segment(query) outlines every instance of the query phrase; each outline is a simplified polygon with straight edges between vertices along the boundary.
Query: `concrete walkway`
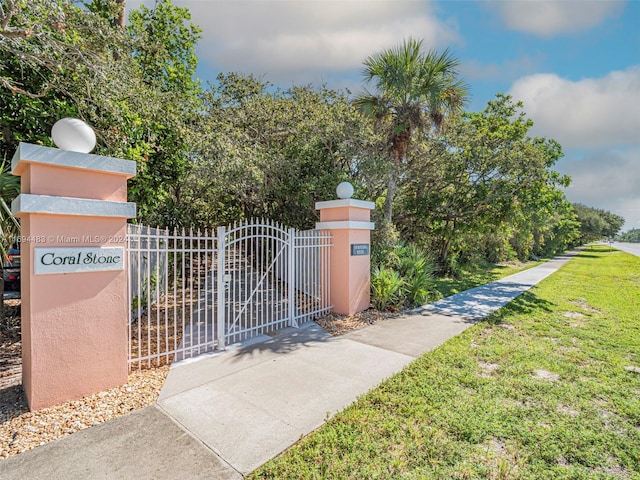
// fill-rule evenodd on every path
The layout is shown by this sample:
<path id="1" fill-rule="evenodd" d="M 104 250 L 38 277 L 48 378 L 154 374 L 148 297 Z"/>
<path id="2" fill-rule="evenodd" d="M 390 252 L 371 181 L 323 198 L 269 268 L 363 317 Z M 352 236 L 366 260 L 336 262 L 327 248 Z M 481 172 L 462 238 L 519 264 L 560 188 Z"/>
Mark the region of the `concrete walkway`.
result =
<path id="1" fill-rule="evenodd" d="M 0 462 L 0 479 L 176 479 L 240 479 L 293 444 L 365 393 L 424 353 L 435 348 L 507 303 L 564 265 L 575 253 L 570 253 L 531 269 L 489 284 L 447 298 L 408 313 L 334 338 L 314 323 L 280 332 L 274 337 L 259 337 L 241 348 L 173 365 L 156 405 L 83 431 Z"/>

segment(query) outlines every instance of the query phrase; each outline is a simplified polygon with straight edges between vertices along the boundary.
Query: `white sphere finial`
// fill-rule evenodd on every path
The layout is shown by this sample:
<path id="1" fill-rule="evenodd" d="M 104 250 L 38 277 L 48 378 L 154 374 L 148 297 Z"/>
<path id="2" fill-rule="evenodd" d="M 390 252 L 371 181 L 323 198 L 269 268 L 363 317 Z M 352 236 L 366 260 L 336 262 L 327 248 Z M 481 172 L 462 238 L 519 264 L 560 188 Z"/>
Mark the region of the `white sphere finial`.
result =
<path id="1" fill-rule="evenodd" d="M 348 182 L 342 182 L 337 186 L 336 191 L 338 198 L 343 199 L 347 199 L 351 198 L 354 192 L 354 189 L 352 185 Z"/>
<path id="2" fill-rule="evenodd" d="M 63 150 L 85 153 L 89 153 L 95 148 L 96 142 L 96 138 L 95 133 L 91 127 L 80 119 L 70 118 L 63 118 L 55 123 L 52 128 L 51 135 L 53 141 L 57 147 Z"/>

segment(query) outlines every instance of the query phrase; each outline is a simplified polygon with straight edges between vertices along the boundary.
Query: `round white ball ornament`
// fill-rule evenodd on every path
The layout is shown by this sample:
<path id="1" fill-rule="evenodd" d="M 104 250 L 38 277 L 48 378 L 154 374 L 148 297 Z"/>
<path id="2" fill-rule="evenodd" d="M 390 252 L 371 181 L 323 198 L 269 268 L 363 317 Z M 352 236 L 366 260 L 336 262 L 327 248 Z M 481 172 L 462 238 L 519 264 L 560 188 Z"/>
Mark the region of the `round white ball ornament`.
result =
<path id="1" fill-rule="evenodd" d="M 336 191 L 338 198 L 343 199 L 347 199 L 351 198 L 354 192 L 354 189 L 352 185 L 348 182 L 342 182 L 337 186 Z"/>
<path id="2" fill-rule="evenodd" d="M 89 153 L 95 148 L 96 142 L 96 138 L 95 133 L 91 127 L 80 119 L 70 118 L 63 118 L 55 123 L 52 128 L 51 136 L 56 146 L 63 150 L 85 153 Z"/>

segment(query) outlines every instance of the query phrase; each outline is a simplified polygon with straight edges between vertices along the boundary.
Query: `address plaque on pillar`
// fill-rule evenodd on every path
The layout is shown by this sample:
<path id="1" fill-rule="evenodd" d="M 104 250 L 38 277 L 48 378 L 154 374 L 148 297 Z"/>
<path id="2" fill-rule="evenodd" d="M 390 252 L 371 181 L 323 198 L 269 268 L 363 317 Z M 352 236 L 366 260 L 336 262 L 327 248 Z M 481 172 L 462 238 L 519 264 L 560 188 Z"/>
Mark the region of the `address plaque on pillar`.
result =
<path id="1" fill-rule="evenodd" d="M 78 273 L 104 271 L 117 271 L 124 270 L 124 247 L 36 247 L 34 250 L 34 274 Z"/>
<path id="2" fill-rule="evenodd" d="M 370 253 L 370 245 L 368 244 L 351 244 L 351 256 L 362 256 L 369 255 Z"/>

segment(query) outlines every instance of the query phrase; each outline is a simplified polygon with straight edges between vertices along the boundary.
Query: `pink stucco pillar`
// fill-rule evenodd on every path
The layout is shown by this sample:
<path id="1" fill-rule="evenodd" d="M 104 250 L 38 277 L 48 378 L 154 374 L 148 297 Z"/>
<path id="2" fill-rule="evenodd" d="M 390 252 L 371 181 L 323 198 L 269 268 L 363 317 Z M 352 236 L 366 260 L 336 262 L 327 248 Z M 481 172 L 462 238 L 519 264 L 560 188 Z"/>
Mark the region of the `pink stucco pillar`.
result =
<path id="1" fill-rule="evenodd" d="M 375 203 L 352 199 L 341 199 L 329 201 L 317 202 L 316 209 L 320 211 L 320 221 L 316 225 L 316 229 L 329 230 L 332 235 L 332 243 L 330 261 L 330 300 L 336 313 L 349 315 L 366 310 L 370 304 L 370 232 L 375 226 L 370 220 L 370 213 Z"/>
<path id="2" fill-rule="evenodd" d="M 20 143 L 12 162 L 12 173 L 21 176 L 21 193 L 12 204 L 13 214 L 21 220 L 21 265 L 23 386 L 31 411 L 54 405 L 126 383 L 128 374 L 127 301 L 127 288 L 125 247 L 127 218 L 135 217 L 135 204 L 127 202 L 127 180 L 135 175 L 136 165 L 131 161 Z"/>

